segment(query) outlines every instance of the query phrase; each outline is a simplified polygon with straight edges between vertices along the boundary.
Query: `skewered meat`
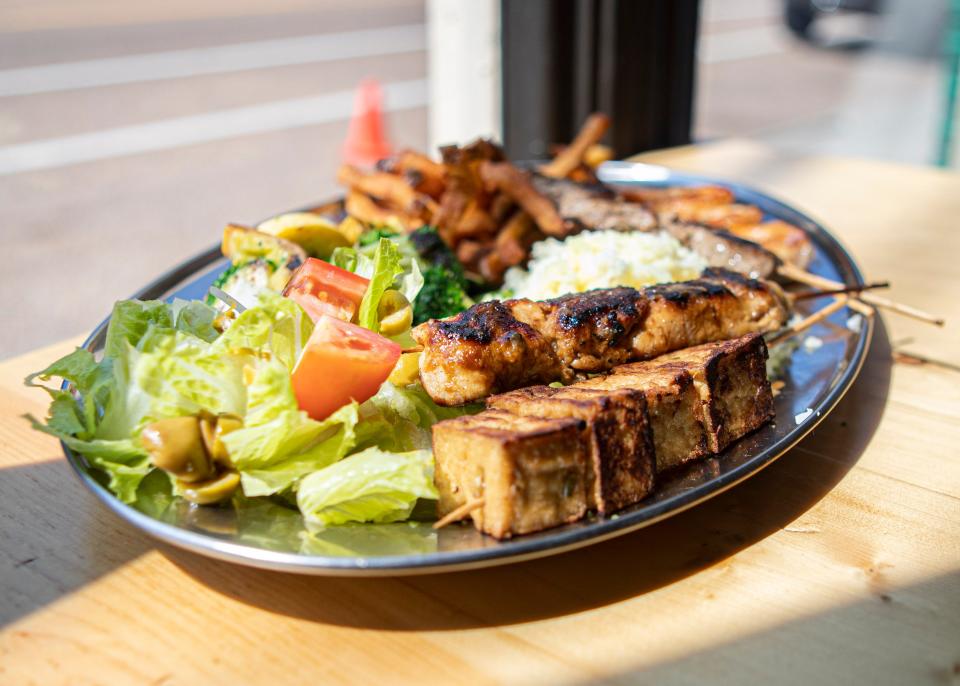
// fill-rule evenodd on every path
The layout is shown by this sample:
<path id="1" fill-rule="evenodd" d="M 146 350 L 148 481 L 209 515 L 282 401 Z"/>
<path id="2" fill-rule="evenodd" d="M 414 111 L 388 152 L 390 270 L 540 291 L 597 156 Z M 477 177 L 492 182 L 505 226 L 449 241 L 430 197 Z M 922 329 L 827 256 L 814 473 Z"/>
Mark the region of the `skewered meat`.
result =
<path id="1" fill-rule="evenodd" d="M 759 244 L 774 254 L 783 262 L 787 262 L 801 269 L 805 269 L 813 258 L 814 248 L 811 238 L 806 232 L 798 227 L 781 220 L 771 220 L 754 225 L 737 227 L 729 230 L 740 238 Z"/>
<path id="2" fill-rule="evenodd" d="M 565 223 L 567 235 L 585 230 L 651 231 L 656 229 L 657 224 L 655 216 L 641 204 L 625 202 L 604 184 L 588 185 L 565 179 L 550 178 L 536 173 L 531 173 L 531 180 L 533 187 L 553 204 Z"/>
<path id="3" fill-rule="evenodd" d="M 690 250 L 703 258 L 709 267 L 726 269 L 754 278 L 770 279 L 775 276 L 781 261 L 776 255 L 757 244 L 721 229 L 714 229 L 698 224 L 677 222 L 664 225 L 663 229 Z"/>
<path id="4" fill-rule="evenodd" d="M 482 303 L 450 319 L 429 321 L 413 329 L 413 336 L 424 348 L 421 364 L 421 381 L 432 399 L 440 405 L 455 405 L 478 400 L 492 394 L 535 384 L 561 380 L 568 383 L 589 373 L 604 371 L 628 361 L 647 359 L 685 347 L 780 328 L 786 321 L 790 309 L 781 290 L 775 284 L 746 278 L 723 270 L 707 270 L 699 280 L 647 287 L 641 291 L 628 288 L 603 289 L 537 302 L 523 299 Z"/>
<path id="5" fill-rule="evenodd" d="M 680 203 L 686 203 L 693 207 L 714 207 L 720 205 L 728 205 L 735 202 L 735 197 L 732 191 L 722 186 L 710 185 L 700 186 L 641 187 L 633 186 L 620 190 L 621 195 L 632 202 L 642 203 L 652 210 L 657 212 Z"/>
<path id="6" fill-rule="evenodd" d="M 426 348 L 421 360 L 421 378 L 431 397 L 445 400 L 440 404 L 455 405 L 481 399 L 491 394 L 562 377 L 563 369 L 548 340 L 538 331 L 515 318 L 505 303 L 498 301 L 478 303 L 461 314 L 446 320 L 431 320 L 413 329 L 414 338 Z"/>
<path id="7" fill-rule="evenodd" d="M 540 530 L 582 518 L 587 512 L 587 484 L 591 478 L 590 457 L 584 421 L 571 418 L 543 418 L 525 417 L 498 410 L 488 410 L 479 414 L 442 421 L 433 426 L 433 447 L 435 459 L 435 480 L 439 494 L 438 513 L 443 516 L 469 501 L 483 497 L 483 506 L 470 513 L 477 528 L 498 538 Z"/>
<path id="8" fill-rule="evenodd" d="M 561 388 L 545 386 L 534 386 L 487 398 L 488 408 L 505 410 L 517 415 L 552 418 L 577 418 L 585 421 L 592 470 L 587 492 L 589 508 L 604 513 L 612 513 L 645 497 L 653 487 L 654 469 L 654 452 L 647 424 L 647 403 L 643 393 L 632 390 L 605 392 L 573 386 Z"/>

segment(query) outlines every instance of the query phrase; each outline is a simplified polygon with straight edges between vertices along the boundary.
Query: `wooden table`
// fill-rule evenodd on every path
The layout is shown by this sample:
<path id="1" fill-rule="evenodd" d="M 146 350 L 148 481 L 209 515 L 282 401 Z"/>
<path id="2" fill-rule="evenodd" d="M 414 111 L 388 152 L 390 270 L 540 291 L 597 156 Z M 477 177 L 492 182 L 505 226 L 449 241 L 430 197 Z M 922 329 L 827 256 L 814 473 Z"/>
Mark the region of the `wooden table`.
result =
<path id="1" fill-rule="evenodd" d="M 44 395 L 19 385 L 23 376 L 69 349 L 71 341 L 0 364 L 0 684 L 115 683 L 164 684 L 357 681 L 367 683 L 546 683 L 595 681 L 661 683 L 954 683 L 960 679 L 960 355 L 956 341 L 960 288 L 960 175 L 853 159 L 789 158 L 743 140 L 649 154 L 643 159 L 754 184 L 811 212 L 832 227 L 858 258 L 869 278 L 891 279 L 894 296 L 948 317 L 943 330 L 884 315 L 861 377 L 832 415 L 806 440 L 759 475 L 699 507 L 637 533 L 559 557 L 489 570 L 397 579 L 334 579 L 285 575 L 219 563 L 157 544 L 109 513 L 74 477 L 54 441 L 31 431 L 19 415 L 44 412 Z M 905 351 L 932 360 L 924 364 L 897 362 Z"/>

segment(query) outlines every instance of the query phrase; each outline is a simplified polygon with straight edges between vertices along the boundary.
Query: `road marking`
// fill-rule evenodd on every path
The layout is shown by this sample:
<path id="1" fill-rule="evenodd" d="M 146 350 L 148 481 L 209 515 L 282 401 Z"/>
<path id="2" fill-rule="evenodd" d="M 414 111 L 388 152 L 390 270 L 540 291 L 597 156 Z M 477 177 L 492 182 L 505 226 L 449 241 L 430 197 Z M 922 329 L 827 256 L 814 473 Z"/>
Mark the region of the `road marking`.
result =
<path id="1" fill-rule="evenodd" d="M 0 175 L 54 168 L 73 164 L 161 150 L 249 135 L 341 121 L 352 114 L 355 90 L 344 90 L 316 96 L 278 101 L 259 105 L 230 109 L 83 134 L 0 147 Z M 426 79 L 418 79 L 384 84 L 385 111 L 396 111 L 425 107 L 428 101 Z"/>
<path id="2" fill-rule="evenodd" d="M 256 69 L 416 52 L 426 50 L 426 32 L 423 23 L 348 32 L 313 35 L 202 48 L 154 53 L 0 70 L 0 96 L 23 95 L 232 72 Z"/>
<path id="3" fill-rule="evenodd" d="M 778 25 L 707 34 L 701 36 L 697 50 L 698 60 L 703 63 L 716 63 L 747 59 L 787 52 L 794 44 L 785 28 Z"/>

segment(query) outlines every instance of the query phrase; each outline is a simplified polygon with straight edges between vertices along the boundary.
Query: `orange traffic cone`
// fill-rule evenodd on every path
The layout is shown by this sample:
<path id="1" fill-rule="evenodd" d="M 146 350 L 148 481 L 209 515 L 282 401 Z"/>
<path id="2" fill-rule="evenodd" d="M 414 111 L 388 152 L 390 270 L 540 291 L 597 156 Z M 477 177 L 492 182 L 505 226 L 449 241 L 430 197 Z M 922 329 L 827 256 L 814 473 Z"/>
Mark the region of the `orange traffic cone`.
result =
<path id="1" fill-rule="evenodd" d="M 359 84 L 353 112 L 343 150 L 343 159 L 349 164 L 360 166 L 372 166 L 379 160 L 388 156 L 391 152 L 391 147 L 385 136 L 382 111 L 383 97 L 379 82 L 373 79 L 365 79 Z"/>

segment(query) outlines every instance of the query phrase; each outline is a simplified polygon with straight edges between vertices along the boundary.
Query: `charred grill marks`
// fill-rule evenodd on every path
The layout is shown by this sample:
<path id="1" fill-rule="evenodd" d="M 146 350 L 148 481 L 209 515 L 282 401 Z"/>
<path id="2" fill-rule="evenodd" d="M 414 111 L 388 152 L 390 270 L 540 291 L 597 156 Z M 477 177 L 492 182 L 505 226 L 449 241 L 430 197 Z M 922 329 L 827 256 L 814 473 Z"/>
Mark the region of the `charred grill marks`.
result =
<path id="1" fill-rule="evenodd" d="M 483 345 L 489 344 L 497 337 L 509 341 L 523 334 L 536 335 L 532 328 L 516 319 L 505 305 L 499 301 L 490 301 L 475 305 L 453 319 L 436 321 L 437 332 L 442 336 L 457 340 L 474 342 Z"/>
<path id="2" fill-rule="evenodd" d="M 573 294 L 546 301 L 545 306 L 555 309 L 555 316 L 558 326 L 565 331 L 572 331 L 585 325 L 610 333 L 601 337 L 612 342 L 621 336 L 639 320 L 641 314 L 638 305 L 641 295 L 637 290 L 630 288 L 614 288 L 612 289 L 599 289 L 579 294 Z"/>
<path id="3" fill-rule="evenodd" d="M 685 308 L 692 300 L 702 298 L 734 297 L 731 291 L 721 283 L 702 279 L 676 284 L 665 284 L 652 286 L 644 290 L 650 298 L 659 298 L 669 302 L 681 308 Z"/>

